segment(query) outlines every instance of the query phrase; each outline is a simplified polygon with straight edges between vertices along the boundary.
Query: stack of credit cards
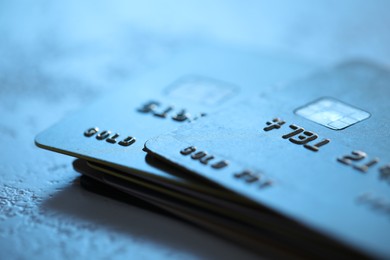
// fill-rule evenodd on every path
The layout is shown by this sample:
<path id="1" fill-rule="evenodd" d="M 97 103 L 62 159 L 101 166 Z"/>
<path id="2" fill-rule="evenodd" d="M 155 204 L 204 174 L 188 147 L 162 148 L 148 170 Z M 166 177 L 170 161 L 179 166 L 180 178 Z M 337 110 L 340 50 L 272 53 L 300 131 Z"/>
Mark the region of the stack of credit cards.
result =
<path id="1" fill-rule="evenodd" d="M 95 191 L 116 196 L 123 200 L 132 196 L 265 255 L 275 256 L 327 258 L 332 257 L 390 257 L 390 73 L 386 68 L 364 61 L 351 61 L 326 69 L 282 55 L 243 52 L 226 48 L 202 47 L 177 55 L 167 64 L 129 83 L 121 90 L 113 93 L 43 132 L 36 137 L 36 143 L 39 147 L 76 157 L 74 168 L 83 175 L 82 184 Z"/>

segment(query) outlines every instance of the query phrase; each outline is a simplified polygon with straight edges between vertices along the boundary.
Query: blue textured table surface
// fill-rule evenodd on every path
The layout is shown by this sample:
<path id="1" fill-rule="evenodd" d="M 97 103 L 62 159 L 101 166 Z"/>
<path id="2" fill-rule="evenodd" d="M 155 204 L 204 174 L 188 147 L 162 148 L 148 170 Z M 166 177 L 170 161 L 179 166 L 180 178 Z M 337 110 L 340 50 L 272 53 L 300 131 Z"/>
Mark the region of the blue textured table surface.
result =
<path id="1" fill-rule="evenodd" d="M 255 258 L 252 253 L 188 224 L 136 207 L 93 194 L 81 189 L 77 181 L 78 174 L 71 167 L 72 158 L 37 149 L 33 141 L 36 134 L 108 92 L 125 86 L 128 81 L 161 64 L 177 51 L 184 51 L 190 46 L 198 43 L 227 44 L 256 51 L 270 49 L 290 54 L 325 65 L 349 58 L 364 57 L 390 66 L 390 19 L 387 14 L 390 7 L 389 1 L 316 1 L 293 1 L 244 1 L 172 1 L 140 3 L 121 2 L 69 1 L 54 4 L 46 1 L 0 2 L 0 213 L 0 259 L 54 258 L 58 259 L 101 258 L 232 258 Z"/>

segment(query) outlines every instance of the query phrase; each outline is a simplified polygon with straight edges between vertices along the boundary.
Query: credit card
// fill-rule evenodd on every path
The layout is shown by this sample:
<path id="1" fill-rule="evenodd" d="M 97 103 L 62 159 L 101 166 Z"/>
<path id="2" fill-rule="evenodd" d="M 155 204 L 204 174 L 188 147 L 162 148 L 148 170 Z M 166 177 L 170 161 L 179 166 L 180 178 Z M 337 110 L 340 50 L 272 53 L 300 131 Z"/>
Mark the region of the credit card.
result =
<path id="1" fill-rule="evenodd" d="M 314 68 L 311 64 L 300 62 L 282 55 L 260 54 L 233 50 L 228 48 L 217 48 L 199 47 L 198 49 L 178 55 L 170 63 L 143 76 L 129 83 L 127 87 L 113 94 L 107 93 L 107 97 L 84 109 L 78 113 L 60 122 L 37 136 L 35 141 L 38 146 L 46 149 L 113 166 L 120 168 L 132 174 L 146 178 L 157 178 L 180 185 L 190 186 L 195 183 L 173 175 L 156 168 L 149 164 L 145 157 L 144 142 L 149 138 L 176 128 L 181 125 L 186 124 L 232 104 L 243 97 L 259 93 L 271 88 L 275 85 L 305 75 Z M 198 185 L 199 190 L 205 190 L 205 184 Z"/>
<path id="2" fill-rule="evenodd" d="M 388 70 L 378 65 L 363 61 L 353 61 L 316 74 L 269 93 L 252 98 L 217 113 L 211 117 L 149 140 L 144 147 L 149 153 L 195 175 L 200 176 L 270 208 L 359 251 L 378 257 L 390 257 L 390 251 L 390 109 L 390 74 Z"/>
<path id="3" fill-rule="evenodd" d="M 84 176 L 90 177 L 106 186 L 105 190 L 101 184 L 98 193 L 103 193 L 107 190 L 111 190 L 110 197 L 118 191 L 139 198 L 171 213 L 174 215 L 212 231 L 225 236 L 231 240 L 262 253 L 271 253 L 278 256 L 300 256 L 322 258 L 330 257 L 355 256 L 352 252 L 324 240 L 317 236 L 310 239 L 305 239 L 296 232 L 299 230 L 293 230 L 294 227 L 285 219 L 271 214 L 260 216 L 257 221 L 263 223 L 263 228 L 256 228 L 239 221 L 238 222 L 231 218 L 231 214 L 220 214 L 215 211 L 211 211 L 207 208 L 192 204 L 182 200 L 178 197 L 162 192 L 144 185 L 138 185 L 138 183 L 126 182 L 122 178 L 118 178 L 114 175 L 104 173 L 89 167 L 85 161 L 79 159 L 74 161 L 73 165 L 76 170 Z M 122 195 L 119 200 L 123 200 L 127 196 Z M 285 229 L 290 226 L 289 230 Z"/>

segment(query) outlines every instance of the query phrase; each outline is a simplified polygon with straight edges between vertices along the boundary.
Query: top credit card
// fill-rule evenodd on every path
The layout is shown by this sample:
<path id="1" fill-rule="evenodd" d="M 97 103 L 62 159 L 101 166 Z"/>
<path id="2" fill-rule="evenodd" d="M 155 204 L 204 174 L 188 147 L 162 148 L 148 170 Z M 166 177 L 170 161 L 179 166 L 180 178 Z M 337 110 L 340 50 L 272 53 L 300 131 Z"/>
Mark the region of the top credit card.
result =
<path id="1" fill-rule="evenodd" d="M 270 89 L 275 85 L 306 75 L 313 70 L 313 65 L 280 55 L 245 52 L 220 47 L 210 48 L 205 46 L 197 49 L 176 55 L 169 63 L 131 82 L 126 83 L 122 90 L 110 95 L 62 121 L 38 135 L 35 141 L 38 146 L 47 149 L 115 167 L 120 167 L 143 177 L 153 179 L 159 178 L 163 180 L 181 184 L 189 182 L 184 179 L 167 173 L 152 166 L 145 159 L 144 144 L 148 139 L 157 135 L 174 129 L 181 125 L 186 124 L 232 104 L 245 97 L 262 93 Z"/>
<path id="2" fill-rule="evenodd" d="M 205 178 L 247 197 L 335 239 L 373 256 L 390 257 L 390 101 L 390 72 L 382 67 L 365 62 L 350 62 L 293 83 L 287 86 L 247 100 L 213 115 L 195 124 L 189 124 L 169 133 L 149 140 L 145 146 L 147 151 L 157 157 Z"/>

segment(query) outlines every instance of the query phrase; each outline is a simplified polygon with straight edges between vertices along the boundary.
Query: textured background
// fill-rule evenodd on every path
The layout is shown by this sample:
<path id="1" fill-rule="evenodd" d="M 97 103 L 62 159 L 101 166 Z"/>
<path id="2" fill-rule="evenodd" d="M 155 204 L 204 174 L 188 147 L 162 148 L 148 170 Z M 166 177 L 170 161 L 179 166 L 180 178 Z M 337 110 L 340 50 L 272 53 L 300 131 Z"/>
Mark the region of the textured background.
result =
<path id="1" fill-rule="evenodd" d="M 146 1 L 142 3 L 126 1 L 69 1 L 53 3 L 49 1 L 0 1 L 0 259 L 52 258 L 124 258 L 222 258 L 255 257 L 251 253 L 189 225 L 164 216 L 89 193 L 80 188 L 71 165 L 72 158 L 37 149 L 33 141 L 36 134 L 62 118 L 108 92 L 126 86 L 126 82 L 163 62 L 176 52 L 183 51 L 197 43 L 229 44 L 241 48 L 256 50 L 270 49 L 301 57 L 322 65 L 328 65 L 348 58 L 365 57 L 390 66 L 390 1 L 312 1 L 308 0 L 286 1 Z"/>

